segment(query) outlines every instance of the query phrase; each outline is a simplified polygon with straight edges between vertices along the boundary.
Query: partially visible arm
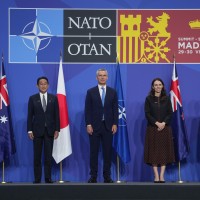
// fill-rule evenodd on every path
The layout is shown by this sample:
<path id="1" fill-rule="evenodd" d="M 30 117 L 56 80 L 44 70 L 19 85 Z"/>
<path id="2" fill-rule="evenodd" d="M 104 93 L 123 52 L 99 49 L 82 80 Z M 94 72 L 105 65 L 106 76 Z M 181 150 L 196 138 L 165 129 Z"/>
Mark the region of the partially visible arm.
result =
<path id="1" fill-rule="evenodd" d="M 170 123 L 172 116 L 173 111 L 172 110 L 172 106 L 170 98 L 168 98 L 167 101 L 167 107 L 166 105 L 167 114 L 164 120 L 164 121 L 166 124 L 170 124 Z"/>
<path id="2" fill-rule="evenodd" d="M 169 124 L 172 116 L 172 107 L 170 98 L 168 98 L 167 101 L 166 107 L 165 110 L 166 108 L 166 113 L 167 113 L 164 120 L 162 120 L 164 121 L 160 123 L 158 122 L 155 124 L 158 126 L 158 130 L 162 130 L 166 127 L 165 126 Z"/>
<path id="3" fill-rule="evenodd" d="M 118 100 L 117 93 L 115 92 L 113 104 L 114 119 L 114 124 L 112 126 L 112 132 L 114 135 L 117 131 L 118 121 L 119 117 L 118 108 Z"/>
<path id="4" fill-rule="evenodd" d="M 114 120 L 114 124 L 112 124 L 118 126 L 118 120 L 119 116 L 118 109 L 118 99 L 116 91 L 114 95 L 113 106 Z"/>
<path id="5" fill-rule="evenodd" d="M 32 140 L 34 139 L 34 136 L 32 130 L 32 126 L 33 112 L 33 103 L 31 98 L 30 96 L 28 103 L 28 108 L 27 123 L 27 130 L 29 138 Z"/>
<path id="6" fill-rule="evenodd" d="M 148 122 L 152 124 L 152 125 L 156 123 L 156 119 L 151 115 L 151 103 L 149 99 L 148 100 L 148 96 L 145 101 L 145 114 L 146 118 L 148 121 Z"/>
<path id="7" fill-rule="evenodd" d="M 27 123 L 27 131 L 28 133 L 32 133 L 33 129 L 32 127 L 33 113 L 33 101 L 31 97 L 30 97 L 28 101 L 28 108 Z"/>

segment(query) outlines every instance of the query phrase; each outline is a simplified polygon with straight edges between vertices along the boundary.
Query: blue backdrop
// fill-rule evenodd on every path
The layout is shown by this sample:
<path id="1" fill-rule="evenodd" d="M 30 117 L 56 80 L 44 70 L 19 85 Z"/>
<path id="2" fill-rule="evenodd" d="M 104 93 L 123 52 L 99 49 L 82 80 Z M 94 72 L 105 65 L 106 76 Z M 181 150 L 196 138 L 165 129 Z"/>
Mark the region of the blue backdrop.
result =
<path id="1" fill-rule="evenodd" d="M 33 146 L 27 135 L 26 128 L 27 106 L 29 96 L 37 92 L 36 81 L 37 77 L 42 76 L 48 76 L 50 83 L 49 92 L 56 93 L 57 79 L 59 64 L 14 64 L 8 63 L 8 8 L 69 8 L 112 8 L 135 9 L 150 9 L 161 8 L 163 9 L 200 8 L 200 4 L 199 0 L 195 0 L 191 1 L 185 0 L 175 2 L 174 0 L 163 1 L 157 0 L 152 1 L 146 0 L 124 0 L 120 1 L 112 0 L 103 0 L 99 1 L 89 0 L 60 0 L 44 1 L 36 0 L 32 1 L 22 0 L 15 0 L 9 1 L 0 0 L 0 25 L 1 29 L 0 38 L 0 51 L 4 52 L 5 65 L 11 108 L 14 132 L 16 142 L 17 152 L 12 159 L 10 165 L 6 166 L 5 177 L 6 181 L 21 182 L 29 182 L 33 181 Z M 164 80 L 168 93 L 171 82 L 173 64 L 120 64 L 124 96 L 127 113 L 127 121 L 129 136 L 129 140 L 131 155 L 131 161 L 125 167 L 122 179 L 133 182 L 148 181 L 153 180 L 153 174 L 151 168 L 143 163 L 143 153 L 146 121 L 144 115 L 144 101 L 146 96 L 150 89 L 150 85 L 153 78 L 160 77 Z M 66 88 L 70 122 L 70 128 L 72 143 L 72 149 L 73 153 L 63 161 L 63 179 L 75 182 L 83 182 L 87 180 L 89 175 L 89 143 L 88 136 L 85 130 L 84 117 L 84 102 L 87 89 L 97 84 L 95 74 L 97 69 L 103 67 L 107 68 L 109 75 L 108 85 L 114 87 L 116 69 L 114 64 L 63 64 Z M 182 179 L 193 182 L 200 181 L 200 94 L 199 90 L 200 80 L 200 69 L 199 64 L 177 64 L 177 67 L 185 117 L 190 146 L 190 153 L 186 160 L 181 165 Z M 174 181 L 178 180 L 178 167 L 176 163 L 173 167 L 167 168 L 166 181 Z M 52 179 L 59 180 L 59 167 L 54 163 Z M 116 180 L 116 173 L 115 166 L 113 163 L 112 170 L 112 178 Z M 101 164 L 102 160 L 100 155 L 100 176 L 102 169 Z M 2 178 L 2 171 L 0 171 L 0 178 Z M 98 179 L 102 181 L 102 175 Z"/>

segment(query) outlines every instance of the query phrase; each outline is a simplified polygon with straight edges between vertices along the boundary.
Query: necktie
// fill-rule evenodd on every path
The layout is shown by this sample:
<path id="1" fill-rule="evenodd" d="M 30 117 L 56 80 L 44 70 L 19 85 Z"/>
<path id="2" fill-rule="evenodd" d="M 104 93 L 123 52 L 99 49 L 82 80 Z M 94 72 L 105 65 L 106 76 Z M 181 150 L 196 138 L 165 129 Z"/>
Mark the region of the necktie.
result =
<path id="1" fill-rule="evenodd" d="M 102 95 L 101 100 L 102 100 L 102 104 L 104 107 L 105 95 L 105 88 L 103 87 L 101 87 L 102 91 Z"/>
<path id="2" fill-rule="evenodd" d="M 44 112 L 46 111 L 46 105 L 47 107 L 45 97 L 43 94 L 42 104 Z"/>

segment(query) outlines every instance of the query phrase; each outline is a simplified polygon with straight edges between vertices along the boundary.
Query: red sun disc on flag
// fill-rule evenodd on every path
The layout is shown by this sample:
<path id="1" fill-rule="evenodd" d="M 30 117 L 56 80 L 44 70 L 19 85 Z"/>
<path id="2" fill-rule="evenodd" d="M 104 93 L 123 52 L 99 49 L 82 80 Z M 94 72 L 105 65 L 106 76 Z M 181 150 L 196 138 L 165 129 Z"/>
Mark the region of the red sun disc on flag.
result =
<path id="1" fill-rule="evenodd" d="M 59 106 L 60 118 L 60 127 L 61 129 L 64 128 L 69 125 L 68 111 L 67 106 L 66 100 L 66 96 L 61 94 L 57 94 Z"/>

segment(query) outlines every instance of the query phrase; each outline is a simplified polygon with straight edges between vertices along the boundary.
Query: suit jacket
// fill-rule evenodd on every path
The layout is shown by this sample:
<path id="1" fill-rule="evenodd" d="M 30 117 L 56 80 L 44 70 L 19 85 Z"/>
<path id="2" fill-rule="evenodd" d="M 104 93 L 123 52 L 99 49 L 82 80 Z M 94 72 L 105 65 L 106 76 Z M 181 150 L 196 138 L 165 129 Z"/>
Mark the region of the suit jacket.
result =
<path id="1" fill-rule="evenodd" d="M 53 136 L 55 131 L 60 131 L 60 127 L 59 110 L 58 101 L 56 96 L 51 94 L 47 93 L 47 105 L 46 112 L 43 111 L 42 105 L 40 97 L 40 95 L 39 93 L 31 96 L 30 96 L 28 104 L 28 108 L 27 127 L 27 131 L 32 131 L 35 137 L 36 136 L 41 136 L 44 134 L 45 126 L 47 127 L 48 134 L 51 136 Z"/>
<path id="2" fill-rule="evenodd" d="M 112 125 L 117 125 L 118 123 L 118 100 L 116 91 L 110 87 L 106 86 L 106 94 L 105 98 L 104 107 L 103 107 L 100 94 L 99 91 L 98 86 L 88 89 L 85 102 L 85 119 L 86 125 L 91 124 L 94 130 L 98 130 L 100 127 L 102 122 L 103 114 L 104 116 L 106 127 L 109 131 L 110 130 L 112 129 Z"/>

